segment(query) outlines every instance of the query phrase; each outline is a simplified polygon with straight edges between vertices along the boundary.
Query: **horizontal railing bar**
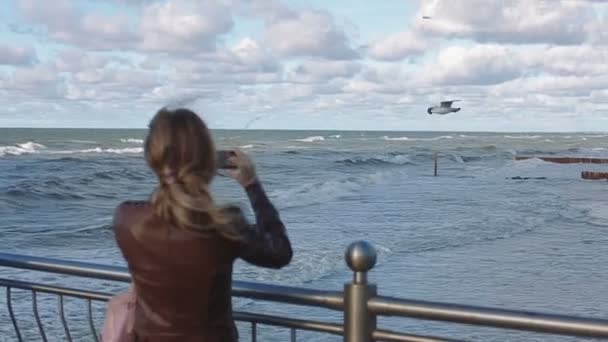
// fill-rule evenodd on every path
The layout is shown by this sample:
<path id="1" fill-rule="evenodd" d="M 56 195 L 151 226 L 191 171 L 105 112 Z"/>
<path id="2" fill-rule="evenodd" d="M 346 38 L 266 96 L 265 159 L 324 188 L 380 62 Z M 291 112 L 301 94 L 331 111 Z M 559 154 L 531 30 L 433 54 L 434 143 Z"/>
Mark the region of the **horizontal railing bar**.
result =
<path id="1" fill-rule="evenodd" d="M 537 332 L 584 337 L 608 337 L 608 320 L 572 317 L 550 314 L 480 307 L 402 299 L 389 297 L 375 297 L 368 301 L 369 310 L 378 315 L 407 317 L 439 321 L 443 321 L 475 325 Z"/>
<path id="2" fill-rule="evenodd" d="M 126 282 L 130 282 L 131 278 L 127 268 L 123 267 L 73 261 L 55 259 L 21 255 L 6 253 L 0 253 L 0 266 L 40 271 L 93 278 Z"/>
<path id="3" fill-rule="evenodd" d="M 232 288 L 232 296 L 264 300 L 284 303 L 320 307 L 342 311 L 344 306 L 343 296 L 342 292 L 336 291 L 330 291 L 273 285 L 249 282 L 238 281 L 234 281 Z"/>
<path id="4" fill-rule="evenodd" d="M 241 281 L 233 281 L 232 296 L 302 305 L 321 307 L 336 310 L 343 310 L 343 297 L 340 291 L 328 291 L 273 285 Z M 129 282 L 131 278 L 127 268 L 90 263 L 20 255 L 7 253 L 0 253 L 0 266 L 48 272 L 53 273 L 116 281 Z"/>
<path id="5" fill-rule="evenodd" d="M 238 321 L 270 325 L 303 330 L 329 333 L 342 336 L 344 331 L 342 324 L 328 323 L 324 323 L 310 320 L 306 320 L 289 318 L 246 312 L 236 311 L 233 314 L 234 319 Z"/>
<path id="6" fill-rule="evenodd" d="M 7 287 L 33 291 L 51 294 L 56 294 L 73 297 L 84 299 L 90 299 L 102 301 L 108 301 L 113 295 L 113 294 L 94 291 L 83 290 L 49 285 L 40 284 L 29 282 L 0 278 L 0 287 Z"/>
<path id="7" fill-rule="evenodd" d="M 462 342 L 462 340 L 448 339 L 439 337 L 419 335 L 415 335 L 407 334 L 397 332 L 382 330 L 375 330 L 372 334 L 372 339 L 375 341 L 398 342 Z"/>

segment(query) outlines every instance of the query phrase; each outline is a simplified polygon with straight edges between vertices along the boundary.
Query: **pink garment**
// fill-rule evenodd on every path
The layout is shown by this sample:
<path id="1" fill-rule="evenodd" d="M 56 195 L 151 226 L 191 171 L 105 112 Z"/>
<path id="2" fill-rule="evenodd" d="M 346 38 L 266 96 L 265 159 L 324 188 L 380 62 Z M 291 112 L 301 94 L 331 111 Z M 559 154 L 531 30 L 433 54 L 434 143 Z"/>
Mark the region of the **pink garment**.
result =
<path id="1" fill-rule="evenodd" d="M 101 336 L 101 342 L 130 342 L 134 341 L 133 331 L 135 302 L 135 292 L 132 284 L 126 292 L 121 293 L 114 296 L 109 300 L 107 307 L 105 320 Z"/>

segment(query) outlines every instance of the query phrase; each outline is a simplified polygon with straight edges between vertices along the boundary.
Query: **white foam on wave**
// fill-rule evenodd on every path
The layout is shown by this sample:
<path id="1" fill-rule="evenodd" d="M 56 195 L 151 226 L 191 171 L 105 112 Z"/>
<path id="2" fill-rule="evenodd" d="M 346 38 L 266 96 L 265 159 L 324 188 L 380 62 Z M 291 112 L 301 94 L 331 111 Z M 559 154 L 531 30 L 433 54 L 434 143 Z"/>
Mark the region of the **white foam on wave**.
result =
<path id="1" fill-rule="evenodd" d="M 340 139 L 341 137 L 341 135 L 339 134 L 335 134 L 337 135 L 331 135 L 330 138 L 335 139 Z"/>
<path id="2" fill-rule="evenodd" d="M 465 163 L 461 156 L 460 156 L 456 154 L 450 154 L 453 159 L 454 157 L 454 160 L 458 163 L 463 164 Z"/>
<path id="3" fill-rule="evenodd" d="M 591 138 L 604 138 L 608 137 L 608 135 L 602 134 L 598 134 L 600 135 L 587 135 L 584 137 Z"/>
<path id="4" fill-rule="evenodd" d="M 119 140 L 124 143 L 128 143 L 143 144 L 144 142 L 144 140 L 142 139 L 130 138 L 124 139 L 125 138 Z"/>
<path id="5" fill-rule="evenodd" d="M 100 153 L 115 154 L 138 154 L 143 153 L 143 147 L 131 148 L 125 148 L 119 149 L 95 147 L 97 148 L 79 150 L 57 151 L 53 151 L 49 153 L 56 154 L 86 154 L 97 153 L 102 154 Z"/>
<path id="6" fill-rule="evenodd" d="M 406 141 L 411 140 L 411 139 L 405 136 L 403 137 L 392 137 L 385 136 L 381 137 L 382 140 L 391 141 Z"/>
<path id="7" fill-rule="evenodd" d="M 382 155 L 377 158 L 381 160 L 389 163 L 402 165 L 406 164 L 411 163 L 411 159 L 406 155 Z"/>
<path id="8" fill-rule="evenodd" d="M 504 135 L 504 138 L 511 139 L 538 139 L 542 137 L 539 135 L 518 135 L 514 136 L 510 135 Z"/>
<path id="9" fill-rule="evenodd" d="M 74 143 L 90 144 L 94 144 L 98 143 L 96 141 L 88 140 L 67 140 L 67 142 Z"/>
<path id="10" fill-rule="evenodd" d="M 250 149 L 254 147 L 254 145 L 252 144 L 246 144 L 248 145 L 244 145 L 240 146 L 240 148 L 245 149 Z"/>
<path id="11" fill-rule="evenodd" d="M 295 139 L 295 141 L 304 142 L 316 142 L 323 141 L 326 139 L 322 136 L 311 136 L 301 139 Z"/>
<path id="12" fill-rule="evenodd" d="M 515 160 L 511 161 L 515 165 L 529 167 L 527 166 L 547 165 L 552 165 L 552 163 L 550 162 L 545 161 L 538 157 L 531 157 L 531 158 L 519 160 Z"/>
<path id="13" fill-rule="evenodd" d="M 438 140 L 449 139 L 453 139 L 453 136 L 447 135 L 445 136 L 440 136 L 428 139 L 429 140 Z M 424 140 L 426 139 L 422 139 L 420 140 Z"/>
<path id="14" fill-rule="evenodd" d="M 576 155 L 594 157 L 604 157 L 608 156 L 608 148 L 600 147 L 596 147 L 592 148 L 577 148 L 574 150 L 576 154 Z"/>
<path id="15" fill-rule="evenodd" d="M 391 141 L 433 141 L 447 139 L 453 139 L 453 136 L 447 135 L 445 136 L 441 136 L 430 138 L 410 138 L 406 136 L 402 137 L 391 137 L 385 136 L 381 137 L 382 140 Z"/>
<path id="16" fill-rule="evenodd" d="M 26 143 L 18 144 L 11 146 L 0 146 L 0 156 L 11 155 L 20 155 L 25 154 L 38 153 L 40 149 L 46 149 L 46 146 L 31 141 Z"/>
<path id="17" fill-rule="evenodd" d="M 372 157 L 359 157 L 344 159 L 339 162 L 343 162 L 353 164 L 365 164 L 369 163 L 372 164 L 378 161 L 391 164 L 402 165 L 412 163 L 412 161 L 408 155 L 402 154 L 383 154 Z"/>

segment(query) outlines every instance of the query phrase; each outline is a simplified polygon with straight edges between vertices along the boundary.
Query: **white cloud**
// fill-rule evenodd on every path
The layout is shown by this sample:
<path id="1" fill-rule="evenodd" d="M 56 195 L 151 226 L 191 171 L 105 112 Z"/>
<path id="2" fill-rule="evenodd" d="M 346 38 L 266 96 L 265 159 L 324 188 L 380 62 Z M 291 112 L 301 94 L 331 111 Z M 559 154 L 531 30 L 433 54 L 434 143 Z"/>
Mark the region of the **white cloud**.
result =
<path id="1" fill-rule="evenodd" d="M 423 68 L 416 77 L 417 81 L 424 85 L 487 85 L 501 83 L 505 81 L 519 77 L 522 73 L 522 63 L 518 54 L 511 49 L 500 45 L 477 45 L 471 48 L 467 48 L 460 46 L 452 46 L 440 51 L 436 63 L 430 64 Z"/>
<path id="2" fill-rule="evenodd" d="M 279 1 L 253 0 L 251 13 L 264 19 L 265 25 L 265 43 L 276 54 L 286 57 L 317 57 L 332 60 L 344 60 L 360 58 L 359 53 L 352 47 L 350 39 L 344 30 L 335 21 L 332 15 L 327 11 L 308 8 L 302 9 L 291 9 Z"/>
<path id="3" fill-rule="evenodd" d="M 352 61 L 330 61 L 318 59 L 310 59 L 301 62 L 293 71 L 293 72 L 289 77 L 292 82 L 324 82 L 336 78 L 350 78 L 357 74 L 362 68 L 360 63 Z"/>
<path id="4" fill-rule="evenodd" d="M 19 10 L 32 24 L 45 26 L 51 39 L 78 47 L 99 50 L 111 50 L 124 49 L 132 51 L 146 51 L 174 53 L 213 50 L 219 36 L 231 30 L 233 25 L 231 9 L 222 1 L 204 2 L 192 0 L 171 0 L 164 2 L 151 2 L 143 7 L 141 16 L 138 23 L 134 24 L 131 17 L 125 14 L 105 15 L 94 13 L 84 13 L 73 6 L 73 3 L 67 0 L 59 0 L 51 2 L 41 2 L 34 0 L 17 0 Z"/>
<path id="5" fill-rule="evenodd" d="M 546 47 L 538 49 L 532 49 L 519 53 L 530 66 L 548 73 L 558 75 L 575 75 L 579 76 L 588 75 L 599 75 L 608 73 L 608 47 L 594 46 L 588 44 L 576 46 L 564 46 Z"/>
<path id="6" fill-rule="evenodd" d="M 17 0 L 20 12 L 33 24 L 45 27 L 51 39 L 64 43 L 87 48 L 103 50 L 113 50 L 132 46 L 137 39 L 129 24 L 130 18 L 126 15 L 119 14 L 112 16 L 101 15 L 93 13 L 83 13 L 77 10 L 69 0 L 46 1 L 42 2 L 34 0 Z"/>
<path id="7" fill-rule="evenodd" d="M 33 86 L 44 85 L 52 85 L 60 79 L 56 72 L 50 68 L 46 66 L 42 65 L 38 65 L 31 68 L 24 67 L 15 69 L 12 76 L 12 84 L 17 88 L 28 88 Z"/>
<path id="8" fill-rule="evenodd" d="M 30 46 L 16 45 L 6 45 L 0 44 L 0 65 L 29 65 L 35 63 L 38 59 L 36 52 L 34 48 Z"/>
<path id="9" fill-rule="evenodd" d="M 418 31 L 433 35 L 458 38 L 472 38 L 480 42 L 511 43 L 519 44 L 536 43 L 569 44 L 578 44 L 584 42 L 587 38 L 587 28 L 588 23 L 598 19 L 591 5 L 581 1 L 514 0 L 498 1 L 476 0 L 453 0 L 449 1 L 423 0 L 417 17 L 430 16 L 431 20 L 416 20 L 414 27 Z"/>
<path id="10" fill-rule="evenodd" d="M 608 104 L 608 89 L 603 89 L 605 90 L 596 90 L 592 91 L 590 97 L 590 101 L 594 103 Z"/>
<path id="11" fill-rule="evenodd" d="M 540 94 L 549 95 L 562 98 L 569 97 L 586 97 L 590 96 L 593 90 L 600 90 L 608 88 L 608 77 L 604 76 L 598 77 L 593 77 L 585 76 L 581 77 L 575 76 L 537 76 L 513 80 L 496 86 L 490 92 L 498 97 L 505 96 L 521 96 L 529 94 Z"/>
<path id="12" fill-rule="evenodd" d="M 215 48 L 216 40 L 219 36 L 230 31 L 234 24 L 231 9 L 223 1 L 198 1 L 194 0 L 188 1 L 171 0 L 164 3 L 153 3 L 144 9 L 141 22 L 141 48 L 145 50 L 170 52 L 175 51 L 192 51 L 211 50 Z"/>
<path id="13" fill-rule="evenodd" d="M 411 31 L 406 31 L 393 34 L 383 39 L 375 41 L 371 43 L 368 52 L 371 57 L 377 60 L 388 61 L 396 61 L 422 54 L 428 50 L 430 46 L 427 40 Z"/>
<path id="14" fill-rule="evenodd" d="M 226 62 L 236 65 L 242 66 L 241 71 L 272 72 L 279 70 L 279 63 L 274 56 L 273 56 L 262 46 L 256 41 L 249 37 L 247 37 L 242 39 L 238 42 L 229 50 L 230 54 L 224 55 L 227 59 Z"/>
<path id="15" fill-rule="evenodd" d="M 116 58 L 110 57 L 103 55 L 88 53 L 82 50 L 72 49 L 68 49 L 59 51 L 53 63 L 58 72 L 76 72 L 85 69 L 98 69 L 104 67 L 116 59 Z"/>

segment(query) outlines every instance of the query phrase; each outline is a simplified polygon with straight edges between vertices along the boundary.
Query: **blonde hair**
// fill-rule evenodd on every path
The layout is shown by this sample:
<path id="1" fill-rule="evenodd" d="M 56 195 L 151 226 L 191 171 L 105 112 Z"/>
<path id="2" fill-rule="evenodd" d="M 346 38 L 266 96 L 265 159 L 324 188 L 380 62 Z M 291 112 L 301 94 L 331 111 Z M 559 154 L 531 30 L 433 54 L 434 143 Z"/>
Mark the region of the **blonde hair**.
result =
<path id="1" fill-rule="evenodd" d="M 215 205 L 208 187 L 216 172 L 216 153 L 214 144 L 209 130 L 201 118 L 192 111 L 185 109 L 168 110 L 164 108 L 159 110 L 149 125 L 149 131 L 145 143 L 145 158 L 148 164 L 159 178 L 159 185 L 152 194 L 151 201 L 157 216 L 179 228 L 190 228 L 205 234 L 217 233 L 226 238 L 233 240 L 239 239 L 240 235 L 223 210 Z"/>

